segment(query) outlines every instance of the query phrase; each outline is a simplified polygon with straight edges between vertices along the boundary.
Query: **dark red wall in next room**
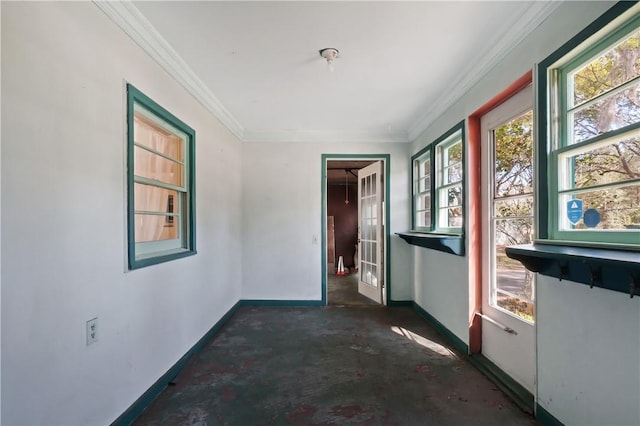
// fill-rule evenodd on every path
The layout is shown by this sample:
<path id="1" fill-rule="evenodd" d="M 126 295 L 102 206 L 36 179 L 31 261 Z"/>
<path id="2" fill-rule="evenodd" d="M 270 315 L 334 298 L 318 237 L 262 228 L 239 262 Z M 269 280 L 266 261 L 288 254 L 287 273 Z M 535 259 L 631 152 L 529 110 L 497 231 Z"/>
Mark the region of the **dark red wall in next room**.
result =
<path id="1" fill-rule="evenodd" d="M 343 185 L 329 185 L 327 188 L 327 212 L 328 216 L 334 216 L 335 226 L 336 262 L 336 267 L 339 256 L 343 256 L 345 267 L 354 267 L 353 257 L 355 252 L 355 245 L 357 241 L 357 217 L 358 213 L 357 196 L 357 184 L 350 184 L 348 189 L 349 195 L 349 204 L 345 204 L 346 194 L 344 183 Z"/>

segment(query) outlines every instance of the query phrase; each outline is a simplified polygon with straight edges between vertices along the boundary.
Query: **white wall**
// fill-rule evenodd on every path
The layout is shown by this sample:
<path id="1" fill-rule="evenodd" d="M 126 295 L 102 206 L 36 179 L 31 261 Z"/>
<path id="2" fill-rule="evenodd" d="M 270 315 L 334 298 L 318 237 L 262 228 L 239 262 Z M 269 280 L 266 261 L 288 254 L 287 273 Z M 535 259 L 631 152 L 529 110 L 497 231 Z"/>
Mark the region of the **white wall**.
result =
<path id="1" fill-rule="evenodd" d="M 2 272 L 2 424 L 42 424 L 87 425 L 108 424 L 118 417 L 227 312 L 239 300 L 241 281 L 241 144 L 120 30 L 91 2 L 2 2 Z M 125 160 L 125 79 L 196 129 L 197 255 L 131 272 L 126 271 Z M 98 316 L 99 341 L 88 348 L 85 344 L 85 320 Z"/>
<path id="2" fill-rule="evenodd" d="M 580 284 L 562 282 L 539 276 L 537 297 L 538 303 L 537 343 L 538 376 L 537 399 L 541 406 L 567 425 L 581 424 L 620 425 L 640 424 L 640 414 L 637 403 L 640 398 L 640 341 L 640 298 L 629 299 L 628 294 L 592 289 Z M 431 125 L 412 145 L 413 154 L 458 122 L 468 116 L 576 34 L 615 3 L 613 2 L 566 2 L 515 49 L 506 56 L 495 68 Z M 415 247 L 413 271 L 415 300 L 461 339 L 468 343 L 468 259 Z"/>
<path id="3" fill-rule="evenodd" d="M 628 295 L 579 284 L 546 277 L 539 277 L 537 297 L 538 331 L 537 335 L 539 404 L 559 420 L 568 425 L 640 425 L 640 304 L 637 297 L 631 300 Z"/>
<path id="4" fill-rule="evenodd" d="M 391 300 L 411 300 L 409 246 L 393 233 L 407 230 L 409 226 L 408 157 L 409 144 L 263 143 L 245 143 L 243 147 L 243 227 L 245 231 L 243 241 L 243 299 L 300 300 L 319 300 L 321 296 L 321 244 L 312 244 L 312 235 L 321 236 L 321 188 L 322 154 L 391 154 L 390 182 L 391 282 Z"/>

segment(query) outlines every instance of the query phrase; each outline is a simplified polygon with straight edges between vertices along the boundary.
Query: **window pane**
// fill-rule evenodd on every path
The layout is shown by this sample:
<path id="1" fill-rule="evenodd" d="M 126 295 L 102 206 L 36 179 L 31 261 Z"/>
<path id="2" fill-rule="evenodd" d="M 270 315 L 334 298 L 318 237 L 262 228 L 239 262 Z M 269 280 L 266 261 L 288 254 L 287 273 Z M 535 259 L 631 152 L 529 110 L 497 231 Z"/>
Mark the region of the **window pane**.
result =
<path id="1" fill-rule="evenodd" d="M 421 227 L 430 227 L 431 225 L 431 211 L 429 210 L 424 210 L 426 211 L 421 211 L 416 213 L 416 226 Z"/>
<path id="2" fill-rule="evenodd" d="M 496 304 L 500 307 L 530 321 L 534 321 L 534 309 L 533 300 L 534 274 L 526 269 L 520 262 L 507 257 L 505 253 L 504 246 L 497 246 L 496 253 L 495 285 L 497 290 L 495 295 L 496 299 Z"/>
<path id="3" fill-rule="evenodd" d="M 610 131 L 619 129 L 631 124 L 640 122 L 640 84 L 636 84 L 625 90 L 606 97 L 584 108 L 574 112 L 572 121 L 573 129 L 573 143 L 581 142 L 590 138 Z"/>
<path id="4" fill-rule="evenodd" d="M 618 188 L 601 189 L 575 194 L 568 193 L 560 196 L 560 228 L 564 230 L 578 229 L 612 230 L 623 230 L 640 229 L 640 182 L 629 186 Z M 583 219 L 577 225 L 572 226 L 567 219 L 567 203 L 573 198 L 583 200 L 583 213 L 593 208 L 599 216 L 599 222 L 594 226 L 588 228 L 585 224 Z M 592 211 L 590 221 L 597 221 Z"/>
<path id="5" fill-rule="evenodd" d="M 183 166 L 180 164 L 162 157 L 136 146 L 134 149 L 134 175 L 162 182 L 180 187 L 184 185 L 183 172 Z"/>
<path id="6" fill-rule="evenodd" d="M 431 202 L 431 198 L 429 193 L 424 195 L 419 195 L 417 198 L 416 206 L 416 210 L 421 211 L 430 209 Z"/>
<path id="7" fill-rule="evenodd" d="M 494 175 L 495 185 L 494 189 L 495 197 L 533 193 L 533 112 L 532 110 L 494 129 L 493 137 L 495 146 Z"/>
<path id="8" fill-rule="evenodd" d="M 462 144 L 460 140 L 454 144 L 446 148 L 445 157 L 445 167 L 462 161 Z"/>
<path id="9" fill-rule="evenodd" d="M 461 205 L 462 201 L 462 196 L 461 192 L 462 188 L 461 186 L 457 186 L 449 188 L 448 188 L 446 193 L 447 195 L 447 206 L 457 206 Z"/>
<path id="10" fill-rule="evenodd" d="M 420 163 L 419 171 L 419 175 L 420 177 L 427 176 L 430 174 L 430 159 L 426 159 Z M 427 157 L 430 154 L 426 153 Z"/>
<path id="11" fill-rule="evenodd" d="M 593 60 L 572 75 L 573 91 L 573 105 L 578 105 L 623 84 L 640 75 L 640 30 Z"/>
<path id="12" fill-rule="evenodd" d="M 173 223 L 174 218 L 179 224 L 180 222 L 179 217 L 163 215 L 153 215 L 135 214 L 135 243 L 143 242 L 158 241 L 164 240 L 177 239 L 179 235 L 179 226 L 168 226 Z"/>
<path id="13" fill-rule="evenodd" d="M 453 166 L 446 169 L 446 173 L 445 176 L 446 180 L 444 183 L 446 184 L 456 182 L 458 182 L 462 180 L 462 165 L 461 163 L 457 163 L 457 164 Z"/>
<path id="14" fill-rule="evenodd" d="M 497 217 L 526 216 L 533 216 L 533 196 L 527 196 L 525 197 L 512 198 L 504 200 L 496 200 L 494 203 L 494 215 Z"/>
<path id="15" fill-rule="evenodd" d="M 419 186 L 418 191 L 422 193 L 430 190 L 430 176 L 426 176 L 419 181 Z"/>
<path id="16" fill-rule="evenodd" d="M 564 157 L 566 173 L 573 171 L 573 179 L 569 180 L 571 187 L 560 187 L 563 189 L 582 188 L 597 185 L 622 182 L 640 177 L 640 137 L 633 137 L 618 141 L 608 141 L 595 145 L 590 145 L 589 150 Z"/>
<path id="17" fill-rule="evenodd" d="M 499 219 L 495 220 L 495 225 L 494 242 L 496 247 L 496 251 L 498 252 L 507 246 L 530 243 L 532 241 L 533 233 L 533 218 L 513 218 L 511 219 Z"/>
<path id="18" fill-rule="evenodd" d="M 136 112 L 134 116 L 134 137 L 135 143 L 144 145 L 154 150 L 179 161 L 183 161 L 183 138 L 166 130 L 148 118 L 144 116 L 139 112 Z"/>
<path id="19" fill-rule="evenodd" d="M 136 183 L 134 186 L 134 210 L 137 211 L 156 212 L 177 213 L 178 203 L 178 192 L 173 190 Z"/>
<path id="20" fill-rule="evenodd" d="M 440 227 L 445 228 L 458 228 L 462 227 L 462 207 L 454 207 L 448 208 L 440 209 L 439 213 L 440 215 L 439 219 Z"/>

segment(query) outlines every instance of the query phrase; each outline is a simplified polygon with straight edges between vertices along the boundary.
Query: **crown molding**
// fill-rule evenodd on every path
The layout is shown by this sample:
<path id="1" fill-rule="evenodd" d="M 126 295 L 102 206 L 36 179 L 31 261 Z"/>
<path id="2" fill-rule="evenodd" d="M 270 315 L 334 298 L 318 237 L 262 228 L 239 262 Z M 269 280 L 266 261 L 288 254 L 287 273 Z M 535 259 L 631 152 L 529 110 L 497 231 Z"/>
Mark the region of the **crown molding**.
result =
<path id="1" fill-rule="evenodd" d="M 112 1 L 94 0 L 94 4 L 101 10 L 148 54 L 171 76 L 181 85 L 239 139 L 243 141 L 244 128 L 225 107 L 179 55 L 133 4 L 130 0 Z"/>
<path id="2" fill-rule="evenodd" d="M 558 1 L 533 1 L 528 7 L 524 8 L 522 14 L 507 30 L 498 34 L 487 44 L 488 48 L 480 52 L 474 60 L 470 60 L 469 64 L 438 98 L 408 129 L 408 135 L 410 140 L 414 141 L 442 114 L 458 100 L 503 59 L 527 36 L 545 20 L 562 2 Z"/>
<path id="3" fill-rule="evenodd" d="M 245 130 L 243 141 L 253 143 L 291 142 L 306 143 L 411 143 L 407 133 L 393 133 L 385 134 L 374 132 L 355 132 L 341 131 L 319 130 L 302 130 L 266 131 L 255 131 Z"/>

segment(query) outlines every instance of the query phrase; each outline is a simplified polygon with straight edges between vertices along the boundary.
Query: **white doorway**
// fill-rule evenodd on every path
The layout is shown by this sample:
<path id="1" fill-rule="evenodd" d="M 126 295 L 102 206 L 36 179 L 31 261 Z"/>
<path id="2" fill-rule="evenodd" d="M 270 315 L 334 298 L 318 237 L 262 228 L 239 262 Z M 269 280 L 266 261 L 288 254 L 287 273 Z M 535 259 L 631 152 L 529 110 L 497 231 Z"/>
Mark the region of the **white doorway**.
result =
<path id="1" fill-rule="evenodd" d="M 323 228 L 322 249 L 323 260 L 322 281 L 322 289 L 325 303 L 332 305 L 386 305 L 388 290 L 388 272 L 386 266 L 388 258 L 387 246 L 389 238 L 388 231 L 385 227 L 389 213 L 384 201 L 388 195 L 387 173 L 388 155 L 376 155 L 352 156 L 323 154 L 323 203 L 322 224 Z M 342 256 L 345 274 L 337 274 L 338 259 Z M 337 216 L 346 209 L 350 210 L 350 217 L 346 219 Z M 344 241 L 345 236 L 344 224 L 349 221 L 348 242 Z M 352 286 L 347 292 L 345 285 Z M 353 244 L 348 243 L 351 237 Z M 341 286 L 337 291 L 336 284 Z"/>
<path id="2" fill-rule="evenodd" d="M 481 133 L 482 161 L 481 165 L 482 229 L 482 354 L 528 391 L 535 395 L 536 364 L 535 359 L 535 280 L 534 275 L 517 262 L 507 257 L 504 250 L 506 246 L 529 243 L 533 241 L 534 219 L 533 117 L 533 89 L 529 86 L 481 117 Z"/>

